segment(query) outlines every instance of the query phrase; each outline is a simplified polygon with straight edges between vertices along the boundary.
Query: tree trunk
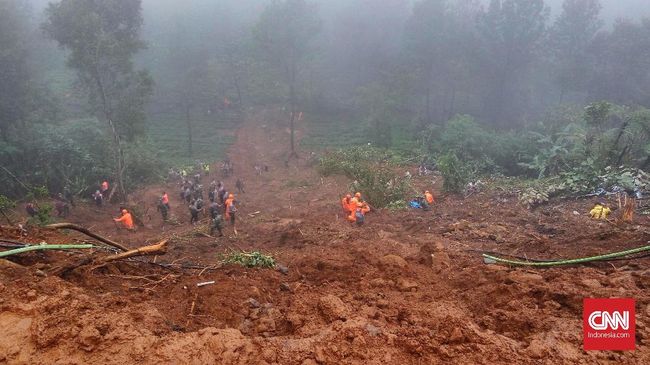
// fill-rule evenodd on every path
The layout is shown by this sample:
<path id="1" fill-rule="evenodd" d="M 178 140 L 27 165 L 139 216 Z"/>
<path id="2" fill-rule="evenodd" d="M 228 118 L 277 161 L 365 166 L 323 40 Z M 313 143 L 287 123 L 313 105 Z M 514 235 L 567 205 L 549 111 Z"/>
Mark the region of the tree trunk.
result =
<path id="1" fill-rule="evenodd" d="M 432 123 L 431 116 L 431 108 L 430 104 L 431 94 L 431 89 L 430 85 L 428 85 L 426 91 L 426 115 L 427 125 L 431 124 Z"/>
<path id="2" fill-rule="evenodd" d="M 293 157 L 297 158 L 297 154 L 295 150 L 295 125 L 296 103 L 296 94 L 295 90 L 296 74 L 296 64 L 293 55 L 291 55 L 290 66 L 288 71 L 289 75 L 290 107 L 290 158 Z"/>
<path id="3" fill-rule="evenodd" d="M 236 88 L 238 99 L 239 110 L 243 110 L 242 94 L 241 91 L 238 78 L 236 77 L 234 79 L 234 83 Z"/>
<path id="4" fill-rule="evenodd" d="M 192 158 L 193 156 L 193 135 L 191 117 L 190 113 L 192 108 L 188 105 L 186 105 L 185 110 L 185 114 L 186 124 L 188 131 L 188 149 L 189 157 Z"/>
<path id="5" fill-rule="evenodd" d="M 121 142 L 121 139 L 112 118 L 112 109 L 107 99 L 105 89 L 99 72 L 95 72 L 95 80 L 100 93 L 104 116 L 111 130 L 115 146 L 115 159 L 117 169 L 115 178 L 117 182 L 117 186 L 119 190 L 122 199 L 126 201 L 126 189 L 125 189 L 123 176 L 125 168 L 124 154 Z M 112 196 L 112 193 L 108 198 L 109 201 Z"/>

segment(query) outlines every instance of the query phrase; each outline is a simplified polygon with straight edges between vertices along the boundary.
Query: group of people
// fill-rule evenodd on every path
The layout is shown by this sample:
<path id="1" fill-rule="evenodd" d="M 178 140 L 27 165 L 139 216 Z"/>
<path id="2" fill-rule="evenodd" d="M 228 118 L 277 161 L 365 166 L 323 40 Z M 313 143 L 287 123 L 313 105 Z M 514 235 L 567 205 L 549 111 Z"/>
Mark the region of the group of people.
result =
<path id="1" fill-rule="evenodd" d="M 92 198 L 95 203 L 98 207 L 103 205 L 104 199 L 108 198 L 109 192 L 109 184 L 107 180 L 105 180 L 100 184 L 99 189 L 98 189 L 92 194 Z"/>
<path id="2" fill-rule="evenodd" d="M 207 209 L 211 223 L 210 236 L 216 231 L 223 237 L 223 224 L 224 220 L 229 221 L 236 233 L 235 223 L 237 210 L 236 205 L 235 195 L 227 190 L 225 185 L 222 181 L 218 181 L 213 180 L 210 184 L 208 190 L 208 198 L 209 202 Z M 183 179 L 180 185 L 180 194 L 181 200 L 187 203 L 190 215 L 190 224 L 197 224 L 200 220 L 200 215 L 206 208 L 203 195 L 203 188 L 200 183 L 201 177 L 200 173 L 194 176 L 192 180 Z M 158 201 L 158 210 L 161 214 L 164 221 L 168 221 L 168 216 L 170 209 L 168 193 L 163 192 Z M 237 179 L 236 188 L 240 193 L 244 193 L 244 184 L 241 179 Z"/>
<path id="3" fill-rule="evenodd" d="M 367 202 L 363 200 L 360 192 L 356 192 L 354 195 L 348 194 L 341 200 L 341 204 L 348 221 L 356 224 L 360 226 L 364 224 L 365 220 L 365 215 L 371 210 L 370 206 Z"/>

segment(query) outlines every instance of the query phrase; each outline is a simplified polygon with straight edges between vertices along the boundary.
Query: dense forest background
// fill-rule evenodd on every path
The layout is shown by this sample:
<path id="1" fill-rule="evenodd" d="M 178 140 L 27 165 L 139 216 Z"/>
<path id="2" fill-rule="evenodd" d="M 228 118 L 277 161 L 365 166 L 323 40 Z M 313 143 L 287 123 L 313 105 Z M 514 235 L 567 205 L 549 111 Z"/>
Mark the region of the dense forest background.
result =
<path id="1" fill-rule="evenodd" d="M 611 165 L 650 168 L 650 66 L 650 8 L 643 0 L 609 1 L 587 0 L 327 0 L 221 0 L 217 1 L 133 0 L 0 0 L 0 167 L 0 194 L 16 198 L 44 190 L 54 195 L 68 185 L 77 194 L 88 194 L 103 178 L 116 182 L 120 195 L 165 176 L 169 167 L 192 164 L 197 160 L 214 161 L 221 157 L 246 109 L 267 105 L 283 105 L 292 124 L 295 112 L 304 112 L 311 136 L 303 142 L 316 148 L 364 144 L 389 149 L 410 161 L 435 160 L 447 174 L 470 175 L 489 173 L 540 178 L 576 171 L 595 176 Z"/>

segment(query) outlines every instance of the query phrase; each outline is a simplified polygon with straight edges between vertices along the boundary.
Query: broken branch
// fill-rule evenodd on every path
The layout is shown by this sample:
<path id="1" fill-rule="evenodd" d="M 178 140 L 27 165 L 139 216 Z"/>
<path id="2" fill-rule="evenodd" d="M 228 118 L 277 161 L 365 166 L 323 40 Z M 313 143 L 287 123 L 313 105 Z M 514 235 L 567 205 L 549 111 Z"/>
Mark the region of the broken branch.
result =
<path id="1" fill-rule="evenodd" d="M 45 228 L 56 229 L 65 229 L 74 230 L 96 239 L 101 242 L 113 247 L 120 249 L 122 251 L 128 251 L 129 249 L 121 244 L 96 234 L 83 227 L 70 223 L 56 223 L 58 224 L 53 224 L 45 226 Z"/>

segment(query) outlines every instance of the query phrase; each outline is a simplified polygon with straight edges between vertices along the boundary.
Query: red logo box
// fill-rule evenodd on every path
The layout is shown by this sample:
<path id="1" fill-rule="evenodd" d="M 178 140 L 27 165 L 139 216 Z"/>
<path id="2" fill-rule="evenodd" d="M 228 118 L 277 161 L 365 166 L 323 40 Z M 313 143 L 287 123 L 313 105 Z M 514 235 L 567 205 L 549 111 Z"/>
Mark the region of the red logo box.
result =
<path id="1" fill-rule="evenodd" d="M 583 301 L 583 330 L 584 350 L 635 350 L 635 300 L 631 298 L 585 298 Z"/>

